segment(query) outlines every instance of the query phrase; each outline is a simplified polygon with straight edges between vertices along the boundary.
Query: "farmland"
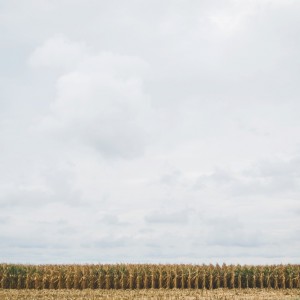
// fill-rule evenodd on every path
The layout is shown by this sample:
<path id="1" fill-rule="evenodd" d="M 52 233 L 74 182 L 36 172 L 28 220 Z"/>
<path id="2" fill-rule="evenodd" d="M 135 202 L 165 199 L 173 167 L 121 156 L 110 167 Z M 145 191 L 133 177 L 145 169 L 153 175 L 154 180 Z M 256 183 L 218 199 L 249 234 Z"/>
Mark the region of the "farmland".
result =
<path id="1" fill-rule="evenodd" d="M 300 290 L 300 265 L 294 265 L 250 266 L 232 265 L 160 265 L 142 264 L 66 265 L 25 265 L 3 264 L 0 267 L 0 288 L 4 289 L 51 290 L 59 289 L 92 290 L 121 290 L 164 289 L 169 290 L 173 289 L 190 290 L 236 289 L 250 289 L 263 288 L 279 290 L 294 289 Z"/>
<path id="2" fill-rule="evenodd" d="M 154 300 L 165 299 L 175 300 L 180 299 L 188 300 L 207 299 L 266 299 L 300 299 L 300 265 L 249 266 L 233 265 L 167 265 L 133 264 L 71 265 L 30 265 L 0 264 L 0 299 L 16 300 L 21 299 L 60 299 L 64 300 L 103 299 L 127 300 L 132 299 L 150 299 Z"/>
<path id="3" fill-rule="evenodd" d="M 82 290 L 29 290 L 17 290 L 13 289 L 3 290 L 0 289 L 0 300 L 33 300 L 37 299 L 46 300 L 52 299 L 71 300 L 85 300 L 90 299 L 109 300 L 168 300 L 206 300 L 210 299 L 229 300 L 272 300 L 281 299 L 300 300 L 300 293 L 299 289 L 274 290 L 262 289 L 228 289 L 198 290 L 178 289 L 166 290 L 160 289 L 154 290 L 150 289 L 146 290 L 92 290 L 88 289 Z"/>

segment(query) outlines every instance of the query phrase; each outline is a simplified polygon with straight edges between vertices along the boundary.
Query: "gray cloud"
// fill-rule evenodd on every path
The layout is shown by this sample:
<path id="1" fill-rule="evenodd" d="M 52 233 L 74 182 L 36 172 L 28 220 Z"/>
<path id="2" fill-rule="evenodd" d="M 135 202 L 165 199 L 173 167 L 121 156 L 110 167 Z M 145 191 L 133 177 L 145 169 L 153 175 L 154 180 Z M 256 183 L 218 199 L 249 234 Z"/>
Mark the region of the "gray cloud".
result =
<path id="1" fill-rule="evenodd" d="M 146 127 L 144 123 L 151 115 L 151 107 L 147 96 L 143 91 L 141 75 L 147 67 L 146 63 L 138 57 L 115 54 L 106 51 L 95 55 L 89 53 L 81 44 L 70 42 L 58 36 L 47 41 L 34 52 L 30 59 L 30 63 L 35 66 L 53 65 L 59 67 L 68 64 L 69 70 L 61 75 L 57 82 L 57 97 L 51 105 L 51 113 L 45 116 L 41 124 L 41 129 L 59 136 L 63 139 L 68 139 L 74 142 L 77 146 L 83 143 L 92 147 L 106 157 L 121 157 L 128 158 L 143 154 L 145 143 Z"/>
<path id="2" fill-rule="evenodd" d="M 226 170 L 218 169 L 209 174 L 199 176 L 192 188 L 196 190 L 217 188 L 221 189 L 230 195 L 235 197 L 242 196 L 242 197 L 255 195 L 266 196 L 276 195 L 281 197 L 287 195 L 292 198 L 299 193 L 299 174 L 298 169 L 299 159 L 298 156 L 287 160 L 278 159 L 261 161 L 238 171 Z"/>
<path id="3" fill-rule="evenodd" d="M 91 1 L 87 7 L 86 1 L 30 1 L 23 2 L 7 1 L 0 6 L 0 45 L 2 53 L 0 63 L 0 232 L 2 239 L 0 257 L 6 261 L 43 263 L 66 262 L 195 262 L 275 263 L 299 261 L 299 205 L 300 189 L 299 156 L 300 102 L 298 54 L 300 46 L 299 18 L 300 4 L 293 0 L 197 1 L 151 1 L 107 2 Z"/>
<path id="4" fill-rule="evenodd" d="M 105 214 L 99 219 L 99 223 L 105 224 L 109 226 L 125 226 L 130 224 L 129 222 L 121 221 L 119 217 L 117 215 L 113 214 Z"/>
<path id="5" fill-rule="evenodd" d="M 153 212 L 145 216 L 145 221 L 149 223 L 163 223 L 180 224 L 184 224 L 188 223 L 188 212 L 186 211 L 181 211 L 170 213 L 165 213 L 157 211 L 155 212 Z"/>
<path id="6" fill-rule="evenodd" d="M 97 241 L 96 240 L 93 246 L 97 248 L 104 248 L 109 249 L 118 248 L 122 247 L 123 248 L 127 246 L 128 246 L 129 240 L 124 238 L 120 239 L 112 239 L 111 237 L 107 237 Z"/>
<path id="7" fill-rule="evenodd" d="M 249 228 L 245 228 L 244 224 L 237 217 L 233 217 L 225 219 L 220 218 L 207 221 L 207 224 L 210 224 L 209 228 L 207 241 L 209 245 L 213 245 L 225 247 L 246 247 L 244 248 L 259 247 L 269 243 L 268 238 L 264 233 L 263 230 Z"/>
<path id="8" fill-rule="evenodd" d="M 37 249 L 41 249 L 48 248 L 48 242 L 34 241 L 32 239 L 22 240 L 21 239 L 15 240 L 7 238 L 4 238 L 4 241 L 3 246 L 5 247 L 12 248 L 16 248 L 24 250 L 29 249 L 33 249 L 31 248 Z M 2 236 L 1 239 L 3 238 Z"/>
<path id="9" fill-rule="evenodd" d="M 173 172 L 163 175 L 160 180 L 162 184 L 169 185 L 173 186 L 180 183 L 181 172 L 178 170 L 174 170 Z"/>
<path id="10" fill-rule="evenodd" d="M 74 190 L 69 181 L 71 178 L 64 177 L 65 173 L 58 170 L 57 169 L 55 174 L 53 174 L 53 169 L 51 170 L 50 168 L 46 170 L 47 174 L 40 174 L 40 179 L 44 179 L 44 182 L 40 185 L 32 185 L 28 184 L 25 186 L 20 185 L 15 187 L 14 190 L 7 189 L 3 191 L 2 195 L 0 197 L 0 207 L 9 208 L 26 208 L 41 207 L 53 203 L 59 203 L 59 202 L 74 206 L 75 205 L 81 205 L 84 203 L 81 198 L 79 190 Z"/>
<path id="11" fill-rule="evenodd" d="M 9 222 L 11 218 L 6 216 L 0 216 L 0 224 L 5 224 Z"/>

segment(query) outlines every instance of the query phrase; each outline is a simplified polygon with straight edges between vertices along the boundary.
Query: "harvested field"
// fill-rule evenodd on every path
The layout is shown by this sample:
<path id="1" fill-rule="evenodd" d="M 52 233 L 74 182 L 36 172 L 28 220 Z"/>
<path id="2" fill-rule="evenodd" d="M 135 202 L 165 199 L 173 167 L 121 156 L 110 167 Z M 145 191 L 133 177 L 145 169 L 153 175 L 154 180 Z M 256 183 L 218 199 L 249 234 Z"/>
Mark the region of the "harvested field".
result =
<path id="1" fill-rule="evenodd" d="M 38 299 L 45 300 L 56 299 L 67 300 L 100 299 L 123 300 L 135 299 L 144 300 L 168 300 L 166 299 L 175 300 L 191 300 L 204 299 L 202 300 L 215 299 L 230 300 L 232 299 L 257 300 L 289 299 L 300 300 L 300 290 L 298 289 L 275 290 L 259 289 L 245 289 L 241 290 L 237 289 L 194 290 L 183 290 L 179 289 L 175 290 L 106 290 L 92 290 L 88 289 L 84 290 L 14 290 L 0 290 L 0 300 L 24 300 L 28 299 L 33 300 Z"/>

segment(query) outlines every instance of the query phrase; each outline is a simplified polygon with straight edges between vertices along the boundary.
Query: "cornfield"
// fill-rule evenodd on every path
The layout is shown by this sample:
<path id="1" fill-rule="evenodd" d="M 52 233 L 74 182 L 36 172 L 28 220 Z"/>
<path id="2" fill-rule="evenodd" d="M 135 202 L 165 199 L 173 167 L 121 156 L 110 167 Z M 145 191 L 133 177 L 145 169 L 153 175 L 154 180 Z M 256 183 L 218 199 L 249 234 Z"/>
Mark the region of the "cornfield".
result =
<path id="1" fill-rule="evenodd" d="M 240 266 L 242 265 L 184 265 L 122 264 L 82 265 L 34 265 L 0 264 L 0 289 L 72 289 L 83 290 L 87 289 L 124 290 L 157 289 L 200 289 L 204 290 L 223 289 L 300 289 L 300 265 Z"/>

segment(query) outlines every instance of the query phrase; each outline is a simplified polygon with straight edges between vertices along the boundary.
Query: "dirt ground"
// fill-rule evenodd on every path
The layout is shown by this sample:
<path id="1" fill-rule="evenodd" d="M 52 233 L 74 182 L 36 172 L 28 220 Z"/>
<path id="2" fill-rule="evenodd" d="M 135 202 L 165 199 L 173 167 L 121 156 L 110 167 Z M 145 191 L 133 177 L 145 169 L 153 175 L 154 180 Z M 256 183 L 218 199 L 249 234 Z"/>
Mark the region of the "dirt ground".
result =
<path id="1" fill-rule="evenodd" d="M 101 299 L 124 300 L 134 299 L 145 300 L 180 300 L 196 300 L 201 299 L 205 300 L 212 299 L 220 299 L 229 300 L 234 299 L 243 300 L 252 300 L 257 299 L 261 300 L 286 299 L 300 300 L 300 290 L 298 289 L 275 290 L 259 289 L 245 289 L 241 290 L 235 289 L 221 289 L 209 291 L 210 290 L 126 290 L 48 290 L 0 290 L 0 300 L 31 300 L 40 299 L 44 300 L 57 299 L 66 300 Z"/>

